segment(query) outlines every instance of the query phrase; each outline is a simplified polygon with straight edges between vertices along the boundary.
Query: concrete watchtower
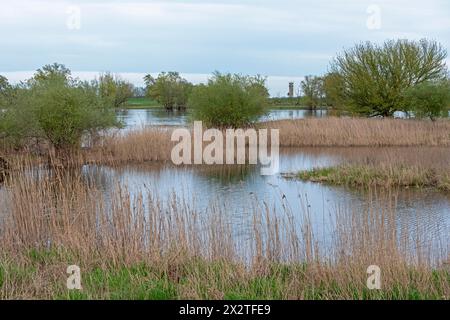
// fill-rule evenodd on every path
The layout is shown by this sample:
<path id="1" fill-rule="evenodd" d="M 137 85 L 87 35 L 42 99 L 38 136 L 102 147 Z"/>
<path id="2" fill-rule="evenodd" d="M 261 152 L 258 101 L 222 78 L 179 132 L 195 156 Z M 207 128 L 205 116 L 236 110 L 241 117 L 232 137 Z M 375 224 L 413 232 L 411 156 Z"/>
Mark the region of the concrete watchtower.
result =
<path id="1" fill-rule="evenodd" d="M 288 97 L 290 98 L 294 97 L 294 84 L 293 82 L 289 82 L 289 88 Z"/>

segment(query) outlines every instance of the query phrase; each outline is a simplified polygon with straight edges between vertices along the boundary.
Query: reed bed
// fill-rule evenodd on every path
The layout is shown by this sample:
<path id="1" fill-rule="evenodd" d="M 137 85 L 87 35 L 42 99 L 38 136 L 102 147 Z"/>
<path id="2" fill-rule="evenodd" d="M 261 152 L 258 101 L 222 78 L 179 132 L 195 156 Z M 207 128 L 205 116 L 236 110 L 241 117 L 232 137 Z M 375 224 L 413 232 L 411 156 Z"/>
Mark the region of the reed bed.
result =
<path id="1" fill-rule="evenodd" d="M 299 178 L 307 181 L 366 188 L 376 186 L 387 188 L 398 187 L 411 188 L 431 188 L 446 192 L 450 192 L 450 148 L 434 147 L 412 147 L 404 148 L 392 147 L 394 148 L 369 149 L 359 148 L 333 149 L 333 154 L 339 158 L 336 165 L 321 166 L 308 170 L 283 174 L 288 178 Z"/>
<path id="2" fill-rule="evenodd" d="M 416 147 L 450 147 L 450 120 L 441 120 L 434 122 L 423 120 L 380 119 L 346 118 L 329 118 L 271 121 L 257 124 L 255 128 L 280 129 L 280 147 Z M 171 152 L 176 143 L 171 141 L 172 127 L 144 127 L 123 132 L 106 132 L 89 143 L 83 150 L 65 157 L 72 165 L 87 163 L 94 163 L 119 164 L 132 162 L 171 161 Z M 37 160 L 49 158 L 54 165 L 61 161 L 49 150 L 49 157 L 36 156 Z M 34 152 L 28 149 L 18 155 L 27 157 Z M 14 157 L 18 154 L 10 151 L 3 154 Z M 41 150 L 42 148 L 34 146 L 34 149 Z M 47 145 L 44 149 L 49 149 Z"/>
<path id="3" fill-rule="evenodd" d="M 0 299 L 41 298 L 45 299 L 66 298 L 100 299 L 117 298 L 221 299 L 226 298 L 291 299 L 410 299 L 421 298 L 448 299 L 450 294 L 448 237 L 445 233 L 438 248 L 431 248 L 427 231 L 411 227 L 399 228 L 394 203 L 387 198 L 386 207 L 376 207 L 369 198 L 367 208 L 338 208 L 330 222 L 332 230 L 331 246 L 321 246 L 322 237 L 315 233 L 307 206 L 300 212 L 292 212 L 286 203 L 280 213 L 256 200 L 250 217 L 243 217 L 238 231 L 225 207 L 211 205 L 207 210 L 199 211 L 178 195 L 163 197 L 154 190 L 148 190 L 144 193 L 131 194 L 124 185 L 119 185 L 110 192 L 101 191 L 76 172 L 54 172 L 46 174 L 32 167 L 8 176 L 2 190 L 0 213 Z M 68 291 L 65 287 L 67 277 L 66 268 L 72 264 L 80 265 L 82 272 L 83 291 Z M 378 265 L 382 271 L 382 290 L 369 290 L 366 285 L 368 265 Z"/>
<path id="4" fill-rule="evenodd" d="M 446 120 L 442 120 L 434 122 L 421 120 L 381 119 L 347 118 L 340 118 L 329 117 L 316 119 L 286 120 L 267 122 L 261 125 L 263 127 L 276 129 L 280 129 L 280 146 L 289 147 L 325 147 L 380 146 L 450 146 L 450 121 Z"/>
<path id="5" fill-rule="evenodd" d="M 146 128 L 131 130 L 123 134 L 114 134 L 106 135 L 100 142 L 102 148 L 93 148 L 92 160 L 103 162 L 136 162 L 159 161 L 165 161 L 170 160 L 171 151 L 175 143 L 171 141 L 171 131 L 169 128 L 159 127 L 152 128 L 146 127 Z"/>
<path id="6" fill-rule="evenodd" d="M 363 187 L 378 186 L 386 188 L 399 187 L 432 188 L 446 192 L 450 191 L 450 168 L 443 172 L 438 172 L 432 169 L 428 169 L 421 167 L 415 167 L 400 165 L 383 165 L 379 166 L 367 165 L 353 165 L 345 164 L 334 167 L 322 168 L 318 168 L 306 171 L 300 171 L 297 175 L 300 179 L 315 182 L 322 182 L 337 185 L 343 185 L 355 187 Z"/>
<path id="7" fill-rule="evenodd" d="M 425 146 L 436 146 L 445 147 L 450 146 L 450 121 L 442 120 L 434 122 L 421 120 L 377 119 L 345 118 L 330 118 L 291 120 L 274 121 L 258 124 L 256 128 L 280 129 L 280 147 L 379 147 L 406 146 L 410 147 Z M 99 147 L 91 149 L 87 154 L 87 158 L 91 161 L 112 163 L 158 161 L 170 161 L 171 151 L 175 143 L 170 141 L 172 129 L 157 127 L 132 130 L 125 134 L 108 135 L 102 139 Z"/>

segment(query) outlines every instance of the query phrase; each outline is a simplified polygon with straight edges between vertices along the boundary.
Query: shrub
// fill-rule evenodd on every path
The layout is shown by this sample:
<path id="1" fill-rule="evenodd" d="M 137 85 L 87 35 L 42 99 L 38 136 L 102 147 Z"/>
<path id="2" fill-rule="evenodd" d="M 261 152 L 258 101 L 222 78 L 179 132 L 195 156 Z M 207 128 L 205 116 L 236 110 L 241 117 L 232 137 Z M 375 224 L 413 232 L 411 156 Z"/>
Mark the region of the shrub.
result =
<path id="1" fill-rule="evenodd" d="M 416 117 L 421 118 L 427 117 L 434 121 L 436 118 L 448 116 L 448 107 L 450 103 L 450 88 L 449 83 L 442 81 L 436 83 L 430 82 L 426 82 L 415 86 L 411 88 L 406 92 L 405 96 L 410 106 L 410 109 L 414 111 Z"/>
<path id="2" fill-rule="evenodd" d="M 7 101 L 11 86 L 10 85 L 6 77 L 0 75 L 0 109 L 4 107 L 6 105 Z"/>
<path id="3" fill-rule="evenodd" d="M 322 105 L 324 101 L 324 78 L 316 76 L 306 76 L 304 80 L 301 83 L 301 85 L 306 105 L 311 109 L 316 109 Z"/>
<path id="4" fill-rule="evenodd" d="M 64 71 L 64 77 L 61 72 L 55 76 L 55 69 L 50 66 L 43 67 L 44 72 L 37 72 L 36 76 L 15 88 L 15 96 L 0 117 L 0 136 L 19 146 L 24 145 L 31 139 L 42 139 L 49 143 L 58 151 L 67 151 L 81 147 L 81 140 L 84 134 L 95 132 L 99 130 L 119 125 L 114 110 L 108 100 L 103 99 L 97 85 L 72 79 L 69 71 Z"/>
<path id="5" fill-rule="evenodd" d="M 167 110 L 172 110 L 176 108 L 180 110 L 186 108 L 188 98 L 193 86 L 191 83 L 181 77 L 178 72 L 161 72 L 156 79 L 149 74 L 144 77 L 147 89 L 147 96 L 148 96 L 162 104 Z"/>
<path id="6" fill-rule="evenodd" d="M 268 91 L 265 85 L 265 78 L 258 76 L 243 76 L 235 74 L 222 74 L 215 72 L 213 76 L 208 82 L 208 84 L 200 84 L 194 88 L 189 101 L 189 105 L 193 110 L 193 118 L 204 122 L 207 126 L 228 127 L 236 127 L 247 126 L 256 121 L 267 112 L 268 102 Z"/>
<path id="7" fill-rule="evenodd" d="M 354 48 L 346 51 L 335 59 L 331 67 L 332 72 L 340 76 L 343 88 L 340 92 L 342 99 L 349 110 L 354 113 L 367 116 L 392 116 L 395 111 L 410 111 L 404 98 L 406 89 L 427 81 L 436 81 L 446 78 L 446 62 L 447 52 L 439 43 L 423 39 L 419 41 L 399 40 L 386 42 L 381 46 L 375 45 L 369 42 L 355 46 Z"/>
<path id="8" fill-rule="evenodd" d="M 116 108 L 120 107 L 130 98 L 134 95 L 134 86 L 130 83 L 122 79 L 118 76 L 110 73 L 106 73 L 100 75 L 99 79 L 96 85 L 98 85 L 102 98 L 110 101 L 108 102 Z"/>

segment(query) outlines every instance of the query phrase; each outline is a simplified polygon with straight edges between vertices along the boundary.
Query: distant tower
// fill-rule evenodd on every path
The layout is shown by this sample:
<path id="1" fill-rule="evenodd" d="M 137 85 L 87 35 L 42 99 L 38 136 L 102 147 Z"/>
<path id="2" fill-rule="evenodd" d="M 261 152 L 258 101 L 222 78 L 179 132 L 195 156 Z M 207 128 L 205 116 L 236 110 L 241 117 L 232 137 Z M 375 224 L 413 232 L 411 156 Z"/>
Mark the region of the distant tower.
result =
<path id="1" fill-rule="evenodd" d="M 292 98 L 293 96 L 294 98 L 294 84 L 293 82 L 289 82 L 289 88 L 288 97 Z"/>

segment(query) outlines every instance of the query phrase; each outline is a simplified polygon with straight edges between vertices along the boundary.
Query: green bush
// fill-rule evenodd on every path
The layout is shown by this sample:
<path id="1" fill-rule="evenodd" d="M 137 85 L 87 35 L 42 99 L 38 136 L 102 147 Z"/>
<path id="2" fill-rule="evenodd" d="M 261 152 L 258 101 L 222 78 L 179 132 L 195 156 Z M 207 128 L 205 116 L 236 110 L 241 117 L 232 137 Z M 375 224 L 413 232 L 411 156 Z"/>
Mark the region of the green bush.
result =
<path id="1" fill-rule="evenodd" d="M 194 88 L 189 100 L 189 105 L 192 109 L 192 114 L 194 119 L 203 121 L 207 126 L 215 126 L 223 128 L 228 127 L 238 127 L 247 126 L 256 121 L 267 112 L 268 102 L 268 91 L 265 85 L 265 78 L 258 76 L 254 77 L 228 74 L 221 74 L 216 72 L 206 85 L 200 84 Z"/>
<path id="2" fill-rule="evenodd" d="M 168 110 L 173 110 L 175 107 L 179 110 L 184 110 L 187 104 L 188 98 L 191 92 L 193 85 L 185 79 L 180 76 L 178 72 L 161 72 L 156 79 L 149 74 L 144 77 L 144 80 L 146 84 L 147 95 L 161 104 Z"/>
<path id="3" fill-rule="evenodd" d="M 309 75 L 304 77 L 306 78 L 301 82 L 301 86 L 305 100 L 306 105 L 311 109 L 316 109 L 324 104 L 324 78 L 316 76 Z"/>
<path id="4" fill-rule="evenodd" d="M 120 78 L 118 75 L 114 75 L 110 73 L 101 74 L 96 84 L 99 88 L 100 94 L 103 99 L 109 100 L 108 103 L 112 104 L 115 108 L 119 108 L 126 103 L 128 99 L 132 97 L 134 92 L 134 86 L 129 82 Z"/>
<path id="5" fill-rule="evenodd" d="M 0 109 L 4 107 L 5 107 L 11 87 L 6 77 L 0 75 Z"/>
<path id="6" fill-rule="evenodd" d="M 58 151 L 80 148 L 83 135 L 96 132 L 99 130 L 121 125 L 116 118 L 114 110 L 109 99 L 105 99 L 101 96 L 99 86 L 95 83 L 81 82 L 71 78 L 70 73 L 64 66 L 56 65 L 47 66 L 37 72 L 35 76 L 27 82 L 16 87 L 14 97 L 2 112 L 0 116 L 0 137 L 6 139 L 11 143 L 18 147 L 25 145 L 32 139 L 43 140 L 49 143 Z"/>
<path id="7" fill-rule="evenodd" d="M 444 81 L 441 81 L 436 83 L 430 82 L 426 82 L 415 86 L 411 88 L 406 92 L 405 97 L 409 104 L 410 108 L 414 113 L 417 118 L 429 118 L 434 121 L 436 118 L 448 116 L 448 109 L 450 102 L 450 87 L 448 83 Z"/>
<path id="8" fill-rule="evenodd" d="M 344 104 L 347 110 L 353 113 L 366 116 L 393 116 L 395 111 L 403 111 L 408 112 L 408 105 L 405 99 L 405 91 L 414 86 L 427 81 L 439 81 L 446 77 L 447 68 L 445 61 L 447 57 L 447 51 L 437 42 L 424 39 L 418 41 L 403 40 L 389 41 L 380 46 L 369 42 L 360 44 L 349 50 L 345 51 L 332 62 L 331 72 L 338 76 L 336 85 L 341 88 L 338 92 L 340 96 L 338 100 Z"/>

